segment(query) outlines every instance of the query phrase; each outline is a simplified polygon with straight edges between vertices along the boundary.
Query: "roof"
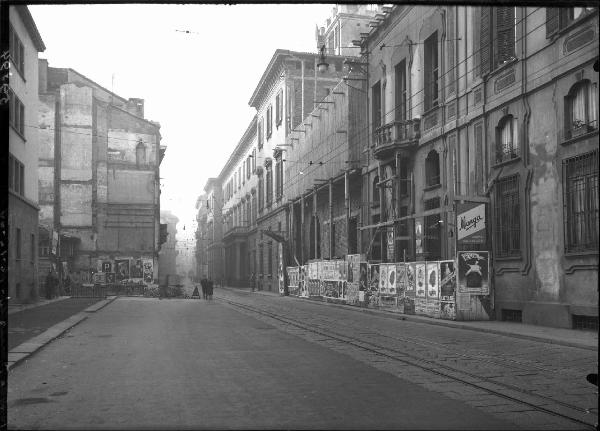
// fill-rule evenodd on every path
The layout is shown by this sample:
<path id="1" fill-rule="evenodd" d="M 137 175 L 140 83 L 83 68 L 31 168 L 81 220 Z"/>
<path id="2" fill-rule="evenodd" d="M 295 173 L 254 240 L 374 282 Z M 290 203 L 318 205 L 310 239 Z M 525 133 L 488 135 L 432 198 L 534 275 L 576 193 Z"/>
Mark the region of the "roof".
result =
<path id="1" fill-rule="evenodd" d="M 14 6 L 16 10 L 19 14 L 38 52 L 43 52 L 46 48 L 44 43 L 39 32 L 31 14 L 27 6 L 25 5 L 21 5 L 17 6 Z"/>

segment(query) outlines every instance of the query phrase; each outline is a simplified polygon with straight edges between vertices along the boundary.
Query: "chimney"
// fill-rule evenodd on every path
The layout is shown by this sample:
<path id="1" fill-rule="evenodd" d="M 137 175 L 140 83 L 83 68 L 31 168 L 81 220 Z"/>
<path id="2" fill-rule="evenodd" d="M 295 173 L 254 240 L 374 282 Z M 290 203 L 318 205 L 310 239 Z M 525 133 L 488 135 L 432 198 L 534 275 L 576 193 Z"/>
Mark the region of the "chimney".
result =
<path id="1" fill-rule="evenodd" d="M 48 59 L 38 59 L 38 72 L 39 76 L 38 81 L 38 93 L 43 94 L 48 92 L 47 78 L 48 72 Z"/>
<path id="2" fill-rule="evenodd" d="M 141 118 L 144 118 L 144 99 L 136 98 L 129 98 L 127 104 L 127 111 Z"/>

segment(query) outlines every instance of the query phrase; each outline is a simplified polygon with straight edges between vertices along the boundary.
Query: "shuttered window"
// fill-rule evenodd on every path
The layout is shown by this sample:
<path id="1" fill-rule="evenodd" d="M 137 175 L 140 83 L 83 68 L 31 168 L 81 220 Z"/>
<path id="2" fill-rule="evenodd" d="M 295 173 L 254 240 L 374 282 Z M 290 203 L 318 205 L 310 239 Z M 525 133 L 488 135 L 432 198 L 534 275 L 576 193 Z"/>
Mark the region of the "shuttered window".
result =
<path id="1" fill-rule="evenodd" d="M 403 60 L 395 66 L 395 101 L 396 105 L 395 112 L 395 119 L 398 121 L 402 121 L 407 119 L 406 111 L 406 101 L 407 97 L 406 90 L 406 60 Z"/>
<path id="2" fill-rule="evenodd" d="M 516 175 L 510 177 L 504 178 L 498 181 L 496 188 L 495 211 L 495 235 L 496 255 L 499 257 L 514 256 L 520 256 L 520 216 L 519 193 L 519 185 L 518 176 Z"/>
<path id="3" fill-rule="evenodd" d="M 484 75 L 499 66 L 515 58 L 515 7 L 509 6 L 507 7 L 481 7 L 480 26 L 480 67 L 481 75 Z"/>
<path id="4" fill-rule="evenodd" d="M 480 71 L 483 76 L 491 71 L 492 57 L 491 41 L 492 37 L 492 8 L 483 6 L 480 10 L 481 15 L 480 24 L 480 45 L 479 49 L 480 53 Z"/>
<path id="5" fill-rule="evenodd" d="M 575 21 L 593 12 L 598 8 L 595 7 L 576 7 L 572 8 L 546 8 L 546 37 L 548 38 L 565 28 Z"/>
<path id="6" fill-rule="evenodd" d="M 437 106 L 438 104 L 438 72 L 438 40 L 437 31 L 436 31 L 424 41 L 424 110 L 427 111 Z"/>
<path id="7" fill-rule="evenodd" d="M 258 121 L 258 148 L 262 150 L 264 143 L 264 117 L 260 117 Z"/>
<path id="8" fill-rule="evenodd" d="M 373 85 L 372 90 L 372 126 L 373 132 L 381 126 L 381 85 L 380 80 Z"/>

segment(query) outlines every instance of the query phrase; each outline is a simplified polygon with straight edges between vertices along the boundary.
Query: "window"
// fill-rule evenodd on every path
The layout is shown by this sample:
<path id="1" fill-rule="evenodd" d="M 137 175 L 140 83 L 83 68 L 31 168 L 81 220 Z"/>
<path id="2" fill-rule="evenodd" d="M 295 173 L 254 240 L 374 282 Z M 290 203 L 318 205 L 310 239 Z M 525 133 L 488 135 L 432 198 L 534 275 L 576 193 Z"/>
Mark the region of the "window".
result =
<path id="1" fill-rule="evenodd" d="M 261 171 L 259 175 L 258 188 L 258 207 L 260 211 L 262 211 L 264 207 L 264 176 Z"/>
<path id="2" fill-rule="evenodd" d="M 266 203 L 269 207 L 273 200 L 273 176 L 272 167 L 269 165 L 266 169 Z"/>
<path id="3" fill-rule="evenodd" d="M 252 163 L 252 169 L 251 169 L 253 173 L 256 171 L 256 163 L 257 153 L 256 148 L 254 148 L 252 154 L 252 160 L 251 165 Z"/>
<path id="4" fill-rule="evenodd" d="M 518 131 L 517 119 L 511 116 L 513 115 L 508 115 L 502 119 L 496 129 L 496 162 L 498 163 L 510 160 L 519 156 Z"/>
<path id="5" fill-rule="evenodd" d="M 9 189 L 21 196 L 24 196 L 24 165 L 20 161 L 10 154 L 9 155 Z"/>
<path id="6" fill-rule="evenodd" d="M 441 259 L 441 234 L 440 214 L 433 214 L 424 218 L 424 240 L 425 250 L 427 254 L 427 260 L 434 260 Z M 438 208 L 440 207 L 440 197 L 429 199 L 424 202 L 424 210 L 426 211 Z"/>
<path id="7" fill-rule="evenodd" d="M 406 104 L 407 99 L 406 76 L 406 60 L 403 60 L 395 66 L 395 102 L 396 106 L 395 111 L 395 117 L 396 121 L 402 121 L 407 119 Z"/>
<path id="8" fill-rule="evenodd" d="M 373 132 L 381 126 L 382 117 L 381 96 L 381 85 L 379 81 L 373 85 L 372 90 L 372 128 Z"/>
<path id="9" fill-rule="evenodd" d="M 337 26 L 336 26 L 334 32 L 335 30 L 334 45 L 335 53 L 336 55 L 340 55 L 340 53 L 338 49 L 340 46 L 340 25 L 339 25 Z"/>
<path id="10" fill-rule="evenodd" d="M 265 245 L 261 244 L 259 246 L 259 272 L 262 276 L 265 272 L 264 271 L 264 246 Z"/>
<path id="11" fill-rule="evenodd" d="M 349 219 L 348 234 L 348 254 L 356 254 L 358 250 L 358 222 L 357 217 L 353 217 Z"/>
<path id="12" fill-rule="evenodd" d="M 240 171 L 242 178 L 242 184 L 245 184 L 246 176 L 246 164 L 247 163 L 243 162 L 241 168 L 240 166 Z"/>
<path id="13" fill-rule="evenodd" d="M 237 175 L 238 181 L 238 190 L 241 189 L 243 179 L 242 172 L 242 168 L 241 165 L 238 169 Z"/>
<path id="14" fill-rule="evenodd" d="M 273 267 L 272 265 L 273 261 L 273 244 L 270 240 L 267 245 L 268 251 L 267 270 L 268 275 L 272 275 L 272 271 Z"/>
<path id="15" fill-rule="evenodd" d="M 9 35 L 9 41 L 10 57 L 14 65 L 19 73 L 23 75 L 25 70 L 24 65 L 24 47 L 19 37 L 12 26 L 10 26 Z"/>
<path id="16" fill-rule="evenodd" d="M 267 117 L 266 122 L 267 120 L 266 131 L 266 138 L 269 139 L 272 135 L 272 119 L 273 121 L 272 114 L 272 105 L 268 105 L 270 106 L 267 109 Z"/>
<path id="17" fill-rule="evenodd" d="M 246 178 L 249 179 L 250 179 L 252 168 L 252 157 L 251 155 L 247 157 L 246 164 Z"/>
<path id="18" fill-rule="evenodd" d="M 515 26 L 516 8 L 511 6 L 499 7 L 481 7 L 480 32 L 480 72 L 482 76 L 494 69 L 515 58 Z"/>
<path id="19" fill-rule="evenodd" d="M 258 133 L 257 131 L 258 137 L 258 149 L 262 149 L 264 144 L 264 117 L 260 117 L 258 121 Z"/>
<path id="20" fill-rule="evenodd" d="M 379 206 L 380 204 L 380 197 L 379 180 L 379 176 L 375 176 L 373 180 L 372 187 L 372 206 Z"/>
<path id="21" fill-rule="evenodd" d="M 139 140 L 137 145 L 136 148 L 136 163 L 138 167 L 146 164 L 146 148 L 142 141 L 143 140 Z"/>
<path id="22" fill-rule="evenodd" d="M 565 241 L 565 252 L 589 251 L 598 250 L 599 221 L 598 182 L 599 175 L 598 170 L 598 149 L 589 153 L 568 159 L 563 162 L 563 169 L 565 181 L 564 193 Z"/>
<path id="23" fill-rule="evenodd" d="M 281 125 L 283 114 L 282 116 L 283 110 L 283 97 L 282 90 L 280 90 L 277 95 L 276 98 L 276 126 L 277 128 Z"/>
<path id="24" fill-rule="evenodd" d="M 22 256 L 22 242 L 21 244 L 22 239 L 21 230 L 20 228 L 16 228 L 15 243 L 15 259 L 17 260 L 21 260 Z"/>
<path id="25" fill-rule="evenodd" d="M 569 139 L 587 133 L 596 129 L 598 125 L 597 118 L 597 104 L 598 92 L 596 83 L 591 83 L 587 80 L 583 80 L 576 83 L 571 89 L 565 99 L 565 139 Z"/>
<path id="26" fill-rule="evenodd" d="M 436 31 L 424 41 L 424 110 L 427 111 L 437 106 L 438 106 L 438 81 L 439 75 L 438 64 L 438 36 Z"/>
<path id="27" fill-rule="evenodd" d="M 425 165 L 426 185 L 427 187 L 439 185 L 440 183 L 440 172 L 439 155 L 437 151 L 431 150 L 428 154 L 425 161 Z"/>
<path id="28" fill-rule="evenodd" d="M 519 185 L 518 176 L 516 175 L 499 180 L 496 187 L 495 206 L 495 233 L 496 255 L 499 257 L 516 256 L 520 256 L 520 216 L 519 193 Z"/>
<path id="29" fill-rule="evenodd" d="M 577 7 L 573 8 L 546 8 L 546 38 L 550 37 L 571 24 L 575 21 L 583 17 L 588 15 L 596 9 L 595 7 Z"/>
<path id="30" fill-rule="evenodd" d="M 24 132 L 25 112 L 23 103 L 21 101 L 11 89 L 9 91 L 9 121 L 11 125 L 20 135 L 24 136 Z"/>
<path id="31" fill-rule="evenodd" d="M 283 161 L 280 156 L 276 161 L 275 168 L 275 178 L 276 198 L 277 200 L 281 200 L 283 193 Z"/>
<path id="32" fill-rule="evenodd" d="M 252 225 L 256 225 L 257 213 L 257 197 L 255 192 L 253 195 L 252 193 Z"/>
<path id="33" fill-rule="evenodd" d="M 399 186 L 400 196 L 408 196 L 409 194 L 410 178 L 410 174 L 408 170 L 409 168 L 409 159 L 405 157 L 401 157 L 399 167 Z"/>

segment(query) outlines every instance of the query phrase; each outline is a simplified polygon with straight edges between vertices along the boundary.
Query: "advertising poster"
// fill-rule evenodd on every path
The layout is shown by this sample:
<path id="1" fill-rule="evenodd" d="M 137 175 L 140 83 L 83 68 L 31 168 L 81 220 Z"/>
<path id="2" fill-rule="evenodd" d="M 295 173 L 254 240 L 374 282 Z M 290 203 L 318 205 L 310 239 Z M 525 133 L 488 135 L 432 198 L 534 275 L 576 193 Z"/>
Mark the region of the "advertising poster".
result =
<path id="1" fill-rule="evenodd" d="M 369 267 L 369 291 L 372 293 L 376 293 L 378 292 L 379 284 L 379 264 L 370 264 Z"/>
<path id="2" fill-rule="evenodd" d="M 458 289 L 459 293 L 466 293 L 478 295 L 489 295 L 490 291 L 489 286 L 489 252 L 485 251 L 457 251 L 458 263 Z"/>
<path id="3" fill-rule="evenodd" d="M 116 280 L 119 281 L 125 280 L 129 278 L 129 260 L 127 259 L 123 259 L 121 260 L 115 260 L 116 276 Z"/>
<path id="4" fill-rule="evenodd" d="M 414 315 L 415 313 L 415 298 L 406 296 L 405 297 L 403 301 L 404 305 L 404 312 L 405 314 Z"/>
<path id="5" fill-rule="evenodd" d="M 368 288 L 369 271 L 368 264 L 367 262 L 360 262 L 359 267 L 360 267 L 359 286 L 359 291 L 366 291 Z"/>
<path id="6" fill-rule="evenodd" d="M 439 299 L 439 267 L 438 262 L 427 262 L 426 264 L 427 276 L 426 280 L 427 286 L 427 297 L 434 299 Z"/>
<path id="7" fill-rule="evenodd" d="M 285 293 L 285 277 L 283 263 L 283 245 L 280 241 L 278 244 L 278 272 L 277 270 L 278 278 L 278 287 L 280 295 L 284 295 Z"/>
<path id="8" fill-rule="evenodd" d="M 143 259 L 143 276 L 144 282 L 148 283 L 152 283 L 154 277 L 153 274 L 153 260 L 151 259 Z"/>
<path id="9" fill-rule="evenodd" d="M 416 265 L 413 263 L 407 263 L 405 269 L 406 267 L 406 296 L 414 297 L 416 289 Z"/>
<path id="10" fill-rule="evenodd" d="M 306 273 L 307 269 L 306 265 L 299 267 L 299 296 L 307 298 L 309 295 L 308 296 L 307 281 L 307 277 Z"/>
<path id="11" fill-rule="evenodd" d="M 109 284 L 114 284 L 116 281 L 116 274 L 111 272 L 112 273 L 105 273 L 106 283 Z"/>
<path id="12" fill-rule="evenodd" d="M 107 273 L 112 272 L 112 262 L 108 261 L 103 261 L 101 264 L 101 272 Z"/>
<path id="13" fill-rule="evenodd" d="M 337 274 L 337 275 L 336 279 L 342 281 L 347 281 L 347 265 L 345 260 L 337 260 L 333 262 L 335 262 L 335 266 Z"/>
<path id="14" fill-rule="evenodd" d="M 288 279 L 288 288 L 289 294 L 295 296 L 299 296 L 299 267 L 288 267 L 286 268 Z"/>
<path id="15" fill-rule="evenodd" d="M 414 300 L 414 314 L 419 315 L 426 315 L 427 309 L 427 299 L 425 298 L 416 297 Z"/>
<path id="16" fill-rule="evenodd" d="M 456 281 L 455 262 L 452 260 L 448 260 L 444 261 L 440 261 L 440 299 L 443 301 L 455 301 Z"/>
<path id="17" fill-rule="evenodd" d="M 387 274 L 387 278 L 388 282 L 387 283 L 388 293 L 393 296 L 396 296 L 397 292 L 397 288 L 396 287 L 397 281 L 396 264 L 393 264 L 393 263 L 388 265 Z"/>
<path id="18" fill-rule="evenodd" d="M 479 203 L 469 202 L 467 203 L 457 203 L 456 210 L 457 218 L 456 222 L 457 244 L 459 250 L 463 244 L 486 244 L 487 240 L 486 235 L 486 208 L 485 203 Z"/>
<path id="19" fill-rule="evenodd" d="M 93 276 L 93 283 L 96 284 L 106 284 L 106 273 L 101 272 L 99 273 L 94 273 Z"/>
<path id="20" fill-rule="evenodd" d="M 395 257 L 395 248 L 394 233 L 394 229 L 389 227 L 386 233 L 387 256 L 388 260 L 394 261 Z"/>
<path id="21" fill-rule="evenodd" d="M 319 276 L 320 265 L 321 261 L 309 262 L 309 277 L 308 284 L 307 288 L 309 296 L 321 296 Z"/>
<path id="22" fill-rule="evenodd" d="M 429 298 L 427 298 L 426 303 L 426 310 L 425 314 L 430 317 L 436 318 L 440 318 L 440 303 L 439 299 Z"/>
<path id="23" fill-rule="evenodd" d="M 357 282 L 348 282 L 347 285 L 346 299 L 349 304 L 355 304 L 359 302 L 359 283 Z"/>
<path id="24" fill-rule="evenodd" d="M 448 320 L 455 320 L 456 318 L 456 314 L 455 305 L 454 301 L 450 302 L 445 301 L 441 301 L 440 304 L 440 318 Z"/>
<path id="25" fill-rule="evenodd" d="M 415 289 L 416 287 L 415 296 L 418 298 L 426 298 L 426 289 L 427 288 L 426 281 L 426 266 L 424 262 L 416 262 L 415 265 Z"/>
<path id="26" fill-rule="evenodd" d="M 406 277 L 406 265 L 403 263 L 397 263 L 396 266 L 396 291 L 399 298 L 401 298 L 405 296 L 407 282 Z"/>
<path id="27" fill-rule="evenodd" d="M 422 219 L 415 219 L 414 225 L 415 227 L 415 253 L 418 255 L 423 253 L 423 234 Z"/>
<path id="28" fill-rule="evenodd" d="M 132 261 L 132 265 L 130 269 L 130 277 L 134 279 L 142 279 L 143 277 L 143 261 L 140 259 L 136 259 L 138 260 Z"/>
<path id="29" fill-rule="evenodd" d="M 379 291 L 381 295 L 385 295 L 388 293 L 387 284 L 387 272 L 388 264 L 383 263 L 379 265 Z"/>

